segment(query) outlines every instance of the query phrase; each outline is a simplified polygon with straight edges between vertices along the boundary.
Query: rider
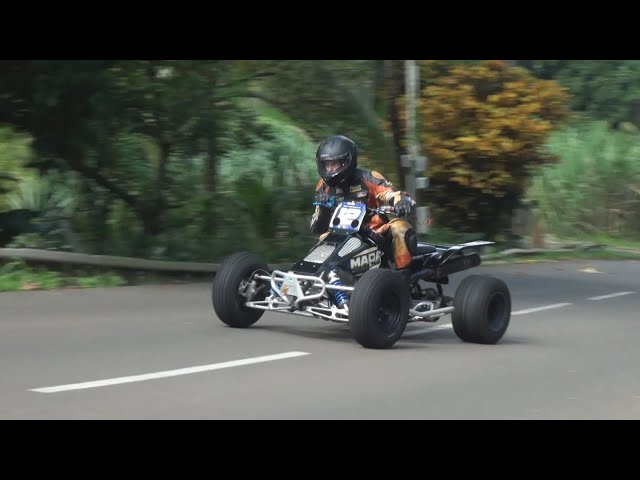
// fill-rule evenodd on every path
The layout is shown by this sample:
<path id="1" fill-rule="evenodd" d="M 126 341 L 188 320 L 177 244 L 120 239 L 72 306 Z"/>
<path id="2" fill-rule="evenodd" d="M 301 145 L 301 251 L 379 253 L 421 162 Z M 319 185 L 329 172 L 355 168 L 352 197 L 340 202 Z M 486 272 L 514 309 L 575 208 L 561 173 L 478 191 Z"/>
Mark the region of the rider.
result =
<path id="1" fill-rule="evenodd" d="M 340 135 L 327 138 L 319 144 L 316 154 L 316 161 L 318 172 L 321 178 L 317 183 L 315 202 L 326 203 L 330 197 L 336 197 L 337 201 L 359 201 L 374 209 L 383 205 L 392 206 L 397 217 L 405 217 L 413 213 L 416 203 L 406 192 L 398 190 L 378 172 L 357 168 L 358 153 L 356 144 L 347 137 Z M 391 237 L 394 260 L 397 269 L 408 268 L 412 258 L 411 252 L 416 248 L 417 240 L 414 229 L 408 221 L 395 218 L 387 222 L 378 215 L 374 215 L 368 224 L 372 231 L 379 235 L 386 241 Z M 333 209 L 317 205 L 309 226 L 313 234 L 326 234 Z"/>

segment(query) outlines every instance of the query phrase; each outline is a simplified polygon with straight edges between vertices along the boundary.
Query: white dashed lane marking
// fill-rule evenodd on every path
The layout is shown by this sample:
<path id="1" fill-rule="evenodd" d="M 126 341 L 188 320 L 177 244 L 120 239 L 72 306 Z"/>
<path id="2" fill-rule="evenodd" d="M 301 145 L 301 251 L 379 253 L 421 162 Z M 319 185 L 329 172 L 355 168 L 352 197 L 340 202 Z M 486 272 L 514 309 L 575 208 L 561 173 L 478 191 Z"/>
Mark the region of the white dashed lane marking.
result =
<path id="1" fill-rule="evenodd" d="M 613 293 L 611 294 L 593 297 L 590 297 L 589 300 L 600 300 L 618 297 L 637 293 L 635 292 L 616 292 L 618 293 Z"/>
<path id="2" fill-rule="evenodd" d="M 572 303 L 559 303 L 550 305 L 520 310 L 516 311 L 512 311 L 511 315 L 521 315 L 534 313 L 542 311 L 560 308 L 572 305 Z M 424 334 L 440 330 L 449 329 L 453 327 L 451 323 L 441 325 L 411 330 L 403 335 L 405 337 Z M 589 300 L 601 300 L 613 298 L 638 293 L 636 292 L 619 292 L 611 294 L 587 298 Z"/>
<path id="3" fill-rule="evenodd" d="M 544 306 L 521 310 L 513 312 L 512 311 L 512 315 L 520 315 L 534 313 L 541 311 L 559 308 L 572 305 L 572 303 L 560 303 Z"/>
<path id="4" fill-rule="evenodd" d="M 56 386 L 31 389 L 31 391 L 43 393 L 53 393 L 65 391 L 93 388 L 148 380 L 203 372 L 271 361 L 292 358 L 311 354 L 306 352 L 297 352 L 293 351 L 279 354 L 256 357 L 219 363 L 158 372 L 146 374 L 122 377 L 79 383 Z"/>

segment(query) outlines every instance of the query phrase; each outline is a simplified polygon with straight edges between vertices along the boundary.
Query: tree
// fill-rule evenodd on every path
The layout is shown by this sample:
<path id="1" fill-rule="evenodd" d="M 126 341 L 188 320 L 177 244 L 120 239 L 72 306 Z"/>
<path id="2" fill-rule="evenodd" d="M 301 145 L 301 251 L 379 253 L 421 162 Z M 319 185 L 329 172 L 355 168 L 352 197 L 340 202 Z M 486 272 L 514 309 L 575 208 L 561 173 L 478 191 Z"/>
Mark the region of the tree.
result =
<path id="1" fill-rule="evenodd" d="M 484 61 L 476 64 L 451 66 L 429 81 L 422 91 L 419 105 L 422 147 L 429 157 L 428 175 L 432 182 L 427 194 L 436 216 L 436 221 L 461 232 L 483 233 L 492 238 L 508 227 L 512 212 L 523 195 L 529 178 L 538 166 L 556 161 L 555 157 L 541 149 L 551 131 L 567 117 L 569 97 L 566 90 L 553 81 L 539 80 L 523 68 L 511 67 L 504 61 Z"/>
<path id="2" fill-rule="evenodd" d="M 536 76 L 546 79 L 552 79 L 569 89 L 571 96 L 571 108 L 576 111 L 586 113 L 594 118 L 608 121 L 611 126 L 615 127 L 624 122 L 631 122 L 640 128 L 640 61 L 636 60 L 519 60 L 518 64 L 531 70 Z"/>
<path id="3" fill-rule="evenodd" d="M 308 133 L 316 143 L 323 137 L 340 133 L 349 136 L 359 145 L 361 164 L 386 172 L 395 181 L 402 179 L 396 167 L 399 163 L 399 157 L 394 147 L 394 137 L 386 119 L 387 98 L 385 88 L 393 84 L 393 92 L 397 91 L 395 79 L 391 82 L 385 77 L 396 65 L 387 65 L 388 72 L 384 72 L 383 61 L 361 60 L 315 61 L 266 61 L 261 65 L 273 74 L 254 94 L 283 112 Z M 308 161 L 313 161 L 314 151 L 310 151 Z"/>
<path id="4" fill-rule="evenodd" d="M 87 225 L 97 238 L 106 239 L 106 227 L 114 205 L 122 203 L 133 212 L 143 226 L 144 234 L 156 237 L 169 227 L 167 220 L 169 211 L 193 199 L 193 192 L 176 192 L 174 178 L 190 167 L 194 157 L 204 157 L 201 186 L 208 186 L 210 199 L 215 193 L 217 160 L 227 147 L 242 140 L 244 128 L 252 122 L 251 112 L 238 104 L 248 84 L 257 74 L 248 70 L 240 61 L 178 61 L 156 60 L 102 61 L 21 61 L 9 60 L 0 62 L 3 75 L 0 79 L 0 122 L 10 123 L 34 137 L 32 164 L 42 172 L 53 170 L 74 171 L 81 175 L 85 183 L 83 190 L 91 209 Z M 213 231 L 210 221 L 206 230 Z"/>

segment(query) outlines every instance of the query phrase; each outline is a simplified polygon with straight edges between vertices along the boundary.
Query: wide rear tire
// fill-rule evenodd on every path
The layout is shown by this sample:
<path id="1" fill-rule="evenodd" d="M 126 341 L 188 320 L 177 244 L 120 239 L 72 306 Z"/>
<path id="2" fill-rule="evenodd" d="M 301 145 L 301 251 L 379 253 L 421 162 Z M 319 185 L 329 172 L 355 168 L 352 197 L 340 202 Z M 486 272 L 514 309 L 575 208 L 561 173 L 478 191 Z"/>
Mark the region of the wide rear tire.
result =
<path id="1" fill-rule="evenodd" d="M 465 278 L 460 284 L 455 294 L 453 304 L 455 310 L 452 314 L 452 323 L 454 331 L 459 338 L 465 342 L 483 344 L 496 344 L 504 335 L 509 325 L 511 312 L 511 298 L 509 290 L 505 282 L 495 277 L 480 275 L 473 275 Z"/>

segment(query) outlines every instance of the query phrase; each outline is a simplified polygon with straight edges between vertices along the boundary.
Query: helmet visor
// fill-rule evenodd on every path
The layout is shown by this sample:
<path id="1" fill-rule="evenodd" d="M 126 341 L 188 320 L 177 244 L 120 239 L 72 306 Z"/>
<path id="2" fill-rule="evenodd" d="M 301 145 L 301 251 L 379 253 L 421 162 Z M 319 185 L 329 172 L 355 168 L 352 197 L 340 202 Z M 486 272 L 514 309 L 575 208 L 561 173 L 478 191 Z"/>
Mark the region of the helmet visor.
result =
<path id="1" fill-rule="evenodd" d="M 343 171 L 347 168 L 349 161 L 345 158 L 341 159 L 333 160 L 330 159 L 326 160 L 317 160 L 318 170 L 321 176 L 326 177 L 331 177 Z"/>

